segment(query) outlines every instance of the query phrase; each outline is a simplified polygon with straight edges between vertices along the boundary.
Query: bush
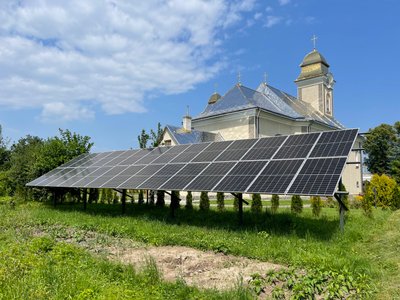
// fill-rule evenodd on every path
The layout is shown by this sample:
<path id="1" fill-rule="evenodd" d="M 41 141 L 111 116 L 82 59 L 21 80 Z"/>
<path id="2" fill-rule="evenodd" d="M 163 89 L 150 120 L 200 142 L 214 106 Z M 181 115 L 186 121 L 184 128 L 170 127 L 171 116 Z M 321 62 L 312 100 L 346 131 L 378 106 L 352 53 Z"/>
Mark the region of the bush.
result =
<path id="1" fill-rule="evenodd" d="M 200 199 L 200 210 L 207 211 L 209 210 L 210 206 L 210 204 L 208 194 L 207 192 L 201 192 Z"/>
<path id="2" fill-rule="evenodd" d="M 314 196 L 310 198 L 311 205 L 312 209 L 312 212 L 314 216 L 319 217 L 320 215 L 321 210 L 322 206 L 322 202 L 320 197 L 318 196 Z"/>
<path id="3" fill-rule="evenodd" d="M 354 196 L 352 200 L 350 202 L 350 207 L 354 209 L 358 209 L 362 208 L 362 201 L 364 201 L 364 197 L 360 195 L 355 195 L 357 196 Z"/>
<path id="4" fill-rule="evenodd" d="M 325 205 L 324 206 L 329 208 L 333 208 L 338 207 L 338 203 L 337 201 L 332 198 L 334 197 L 327 197 L 325 203 Z"/>
<path id="5" fill-rule="evenodd" d="M 217 192 L 217 208 L 219 211 L 223 211 L 224 209 L 224 193 L 222 192 Z"/>
<path id="6" fill-rule="evenodd" d="M 361 207 L 363 210 L 364 214 L 368 217 L 372 217 L 372 202 L 366 197 L 359 196 L 357 197 L 361 198 Z"/>
<path id="7" fill-rule="evenodd" d="M 342 195 L 342 201 L 347 208 L 349 207 L 349 196 L 347 195 Z M 339 185 L 339 191 L 347 191 L 346 188 L 342 182 L 340 180 Z"/>
<path id="8" fill-rule="evenodd" d="M 260 194 L 252 194 L 251 212 L 254 213 L 261 213 L 262 211 L 262 203 Z"/>
<path id="9" fill-rule="evenodd" d="M 370 203 L 385 209 L 389 208 L 396 209 L 400 208 L 400 200 L 398 187 L 396 181 L 388 176 L 384 174 L 382 175 L 374 174 L 370 182 L 367 186 L 365 197 L 366 201 L 370 202 Z"/>
<path id="10" fill-rule="evenodd" d="M 165 206 L 165 192 L 163 191 L 157 191 L 157 197 L 156 206 L 160 206 L 161 207 Z"/>
<path id="11" fill-rule="evenodd" d="M 143 204 L 144 202 L 144 195 L 143 190 L 139 190 L 138 201 L 139 204 Z"/>
<path id="12" fill-rule="evenodd" d="M 185 208 L 189 210 L 192 210 L 193 208 L 192 200 L 193 198 L 192 193 L 193 192 L 189 191 L 187 193 L 186 199 L 186 203 Z"/>
<path id="13" fill-rule="evenodd" d="M 295 214 L 299 214 L 302 213 L 303 207 L 303 203 L 301 197 L 298 195 L 293 195 L 291 199 L 291 212 Z"/>
<path id="14" fill-rule="evenodd" d="M 279 195 L 274 195 L 276 194 L 272 195 L 271 200 L 271 211 L 272 213 L 276 213 L 279 207 Z"/>
<path id="15" fill-rule="evenodd" d="M 113 196 L 113 204 L 117 204 L 119 201 L 119 197 L 118 192 L 114 191 Z"/>

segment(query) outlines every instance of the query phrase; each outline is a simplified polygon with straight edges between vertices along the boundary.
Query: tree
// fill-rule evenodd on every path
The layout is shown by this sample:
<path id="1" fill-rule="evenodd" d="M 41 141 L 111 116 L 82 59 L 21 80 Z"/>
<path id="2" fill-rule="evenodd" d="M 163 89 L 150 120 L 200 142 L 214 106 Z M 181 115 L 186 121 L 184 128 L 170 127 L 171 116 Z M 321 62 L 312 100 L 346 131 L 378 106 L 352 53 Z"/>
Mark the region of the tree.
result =
<path id="1" fill-rule="evenodd" d="M 6 139 L 4 137 L 2 133 L 2 127 L 0 124 L 0 170 L 3 170 L 8 169 L 9 166 L 10 152 L 8 149 L 8 145 L 9 141 Z"/>
<path id="2" fill-rule="evenodd" d="M 393 159 L 392 155 L 395 145 L 399 143 L 398 133 L 397 130 L 399 125 L 396 122 L 395 127 L 387 124 L 382 124 L 372 129 L 370 129 L 363 146 L 368 156 L 366 160 L 366 164 L 371 173 L 384 174 L 391 174 L 391 170 L 390 166 Z"/>
<path id="3" fill-rule="evenodd" d="M 208 194 L 207 192 L 201 192 L 200 199 L 200 210 L 204 211 L 208 211 L 210 207 L 210 204 Z"/>
<path id="4" fill-rule="evenodd" d="M 192 192 L 190 191 L 188 191 L 186 197 L 186 203 L 185 208 L 189 210 L 192 210 L 193 209 L 192 198 Z"/>
<path id="5" fill-rule="evenodd" d="M 279 195 L 274 194 L 273 196 L 272 194 L 271 201 L 271 209 L 272 213 L 276 213 L 279 207 Z"/>
<path id="6" fill-rule="evenodd" d="M 262 203 L 260 194 L 252 194 L 252 196 L 251 211 L 254 213 L 261 213 L 262 211 Z"/>
<path id="7" fill-rule="evenodd" d="M 371 180 L 366 189 L 365 196 L 365 200 L 370 203 L 374 203 L 375 205 L 386 209 L 387 208 L 396 209 L 400 208 L 400 201 L 399 188 L 395 180 L 384 174 L 382 175 L 374 174 Z"/>
<path id="8" fill-rule="evenodd" d="M 222 192 L 217 192 L 217 196 L 216 194 L 217 200 L 217 208 L 219 211 L 223 211 L 224 209 L 224 193 Z"/>
<path id="9" fill-rule="evenodd" d="M 303 207 L 303 203 L 301 197 L 298 195 L 293 195 L 291 199 L 291 212 L 295 214 L 299 214 L 302 213 Z"/>
<path id="10" fill-rule="evenodd" d="M 161 123 L 159 123 L 158 122 L 156 131 L 150 130 L 150 138 L 152 142 L 152 147 L 157 147 L 161 143 L 163 132 L 163 128 L 161 127 Z"/>
<path id="11" fill-rule="evenodd" d="M 319 217 L 322 207 L 322 201 L 320 197 L 321 196 L 313 196 L 311 197 L 310 198 L 311 205 L 312 209 L 312 212 L 314 216 Z"/>
<path id="12" fill-rule="evenodd" d="M 146 133 L 145 129 L 142 129 L 141 133 L 142 134 L 138 135 L 138 140 L 139 146 L 142 150 L 143 149 L 147 148 L 147 145 L 148 141 L 150 138 L 149 134 Z"/>

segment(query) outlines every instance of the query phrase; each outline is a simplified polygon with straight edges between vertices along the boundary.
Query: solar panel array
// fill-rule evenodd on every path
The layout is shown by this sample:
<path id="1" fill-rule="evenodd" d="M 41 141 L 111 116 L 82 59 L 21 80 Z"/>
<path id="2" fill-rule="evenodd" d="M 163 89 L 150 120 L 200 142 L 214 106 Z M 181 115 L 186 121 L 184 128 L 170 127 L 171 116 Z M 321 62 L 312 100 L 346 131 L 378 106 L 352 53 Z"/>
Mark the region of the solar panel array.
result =
<path id="1" fill-rule="evenodd" d="M 332 196 L 335 191 L 358 131 L 357 129 L 343 130 L 253 139 L 160 147 L 152 149 L 117 151 L 83 155 L 74 159 L 27 184 L 29 186 L 53 187 L 136 189 L 238 192 L 274 194 L 290 194 Z"/>

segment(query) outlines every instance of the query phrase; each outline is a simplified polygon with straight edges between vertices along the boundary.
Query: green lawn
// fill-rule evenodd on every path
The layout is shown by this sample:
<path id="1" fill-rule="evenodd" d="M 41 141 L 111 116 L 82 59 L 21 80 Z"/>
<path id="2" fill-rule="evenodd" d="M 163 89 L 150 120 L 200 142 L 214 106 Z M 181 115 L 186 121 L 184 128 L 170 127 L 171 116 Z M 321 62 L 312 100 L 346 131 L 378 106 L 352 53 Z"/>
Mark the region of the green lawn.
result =
<path id="1" fill-rule="evenodd" d="M 174 219 L 169 218 L 169 209 L 128 204 L 126 216 L 120 216 L 120 205 L 91 204 L 85 213 L 81 204 L 63 204 L 56 207 L 40 203 L 18 203 L 14 209 L 5 200 L 0 206 L 0 299 L 21 298 L 29 299 L 68 298 L 84 299 L 141 298 L 166 299 L 209 298 L 214 299 L 247 298 L 247 294 L 242 289 L 223 294 L 213 291 L 200 291 L 180 283 L 166 283 L 159 279 L 152 265 L 142 274 L 136 273 L 130 268 L 105 261 L 71 245 L 56 242 L 52 239 L 32 237 L 32 233 L 37 227 L 58 225 L 99 232 L 112 236 L 126 237 L 151 245 L 181 245 L 227 253 L 273 262 L 308 270 L 327 270 L 346 273 L 358 278 L 360 274 L 377 294 L 372 298 L 389 299 L 399 297 L 400 267 L 398 253 L 400 246 L 400 212 L 375 210 L 373 219 L 366 218 L 360 210 L 351 210 L 347 217 L 344 235 L 339 230 L 337 209 L 323 208 L 321 218 L 314 218 L 308 208 L 299 216 L 292 215 L 288 209 L 280 209 L 277 214 L 254 215 L 245 210 L 243 226 L 238 226 L 236 213 L 229 209 L 222 213 L 214 210 L 206 212 L 179 210 Z"/>

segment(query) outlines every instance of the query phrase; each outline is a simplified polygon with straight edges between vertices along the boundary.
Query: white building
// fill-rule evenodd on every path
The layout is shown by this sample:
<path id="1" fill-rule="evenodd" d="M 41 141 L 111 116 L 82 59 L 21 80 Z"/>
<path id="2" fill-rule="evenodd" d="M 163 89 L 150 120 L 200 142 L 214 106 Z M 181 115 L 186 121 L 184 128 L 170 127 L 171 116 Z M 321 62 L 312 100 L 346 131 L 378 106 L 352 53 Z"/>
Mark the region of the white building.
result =
<path id="1" fill-rule="evenodd" d="M 189 116 L 183 117 L 183 127 L 167 125 L 164 131 L 162 145 L 171 145 L 226 140 L 245 139 L 279 135 L 298 134 L 310 132 L 343 129 L 344 127 L 339 121 L 334 118 L 334 98 L 333 89 L 335 82 L 333 76 L 329 71 L 329 65 L 323 56 L 315 49 L 306 55 L 301 64 L 301 73 L 295 81 L 297 88 L 297 98 L 286 93 L 263 82 L 254 90 L 238 83 L 222 96 L 216 93 L 211 96 L 203 112 L 193 118 Z M 361 193 L 362 180 L 360 166 L 356 164 L 348 164 L 345 169 L 343 176 L 343 182 L 350 194 L 357 194 Z M 359 152 L 352 152 L 348 161 L 359 161 Z M 360 148 L 360 141 L 356 141 L 355 148 Z"/>

